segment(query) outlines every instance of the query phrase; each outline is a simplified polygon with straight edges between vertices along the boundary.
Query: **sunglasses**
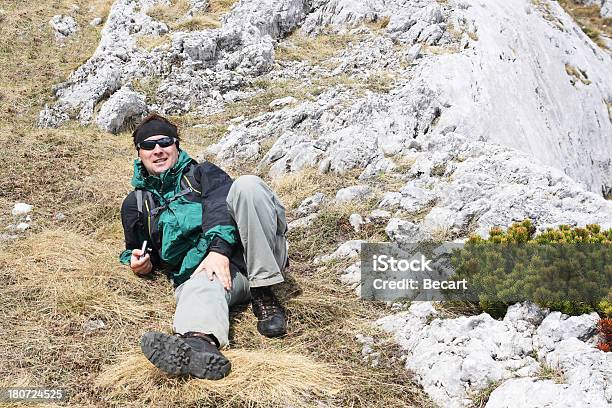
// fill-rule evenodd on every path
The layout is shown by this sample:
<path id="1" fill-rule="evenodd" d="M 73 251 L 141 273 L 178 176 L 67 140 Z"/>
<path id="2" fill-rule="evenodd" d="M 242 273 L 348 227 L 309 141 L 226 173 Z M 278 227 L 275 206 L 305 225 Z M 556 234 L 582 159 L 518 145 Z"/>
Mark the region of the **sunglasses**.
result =
<path id="1" fill-rule="evenodd" d="M 146 140 L 137 144 L 137 148 L 145 150 L 151 150 L 155 149 L 155 146 L 158 145 L 162 148 L 166 148 L 176 143 L 176 139 L 171 137 L 166 137 L 155 140 Z"/>

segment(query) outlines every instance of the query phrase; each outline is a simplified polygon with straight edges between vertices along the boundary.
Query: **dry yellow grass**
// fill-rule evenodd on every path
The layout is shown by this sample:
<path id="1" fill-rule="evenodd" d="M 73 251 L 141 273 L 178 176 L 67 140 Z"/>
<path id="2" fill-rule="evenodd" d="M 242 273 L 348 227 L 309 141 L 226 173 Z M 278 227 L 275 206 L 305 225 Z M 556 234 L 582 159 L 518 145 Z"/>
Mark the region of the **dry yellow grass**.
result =
<path id="1" fill-rule="evenodd" d="M 172 406 L 172 402 L 180 398 L 185 404 L 204 404 L 217 407 L 245 407 L 254 406 L 277 407 L 304 407 L 314 405 L 313 400 L 328 400 L 338 393 L 343 385 L 342 379 L 329 364 L 314 362 L 302 355 L 288 352 L 259 350 L 260 351 L 238 350 L 233 349 L 224 353 L 232 362 L 234 368 L 228 377 L 218 381 L 191 379 L 186 380 L 167 377 L 157 369 L 138 351 L 123 355 L 118 364 L 107 367 L 96 380 L 96 386 L 110 398 L 129 400 L 132 394 L 138 393 L 142 399 L 156 401 L 156 406 Z"/>
<path id="2" fill-rule="evenodd" d="M 167 34 L 159 36 L 150 35 L 142 36 L 137 38 L 136 43 L 138 46 L 150 51 L 158 47 L 169 47 L 172 42 L 172 38 L 170 34 Z"/>
<path id="3" fill-rule="evenodd" d="M 222 15 L 228 12 L 237 0 L 211 0 L 207 10 L 199 13 L 187 18 L 187 13 L 191 8 L 191 3 L 187 0 L 174 0 L 168 5 L 161 4 L 151 7 L 147 12 L 148 15 L 155 19 L 166 23 L 172 30 L 193 31 L 215 28 L 219 28 L 221 24 L 220 19 Z"/>
<path id="4" fill-rule="evenodd" d="M 572 84 L 575 84 L 577 80 L 581 82 L 586 85 L 592 84 L 591 83 L 591 82 L 588 78 L 586 72 L 583 71 L 571 65 L 566 63 L 565 66 L 566 73 L 570 76 L 574 78 L 571 79 Z"/>
<path id="5" fill-rule="evenodd" d="M 12 222 L 10 211 L 16 201 L 34 204 L 32 226 L 20 239 L 0 242 L 0 349 L 0 387 L 29 386 L 60 387 L 70 390 L 69 401 L 58 406 L 261 406 L 316 406 L 316 401 L 328 402 L 330 406 L 425 406 L 429 403 L 398 361 L 392 360 L 398 349 L 391 345 L 383 347 L 382 368 L 372 369 L 361 361 L 361 346 L 352 339 L 356 333 L 377 335 L 369 322 L 385 311 L 383 305 L 361 302 L 336 282 L 341 263 L 316 269 L 301 250 L 308 247 L 313 255 L 329 252 L 344 238 L 345 222 L 342 210 L 331 211 L 320 222 L 327 227 L 323 236 L 317 229 L 297 231 L 292 237 L 292 275 L 279 294 L 289 310 L 290 334 L 284 339 L 267 339 L 257 334 L 255 318 L 249 310 L 232 315 L 231 349 L 227 351 L 233 363 L 233 374 L 226 381 L 208 385 L 201 381 L 169 379 L 149 366 L 135 353 L 141 334 L 149 330 L 168 331 L 175 306 L 170 285 L 162 276 L 141 280 L 116 261 L 124 242 L 118 208 L 129 189 L 134 153 L 128 131 L 115 136 L 71 122 L 58 129 L 39 129 L 35 126 L 41 106 L 52 101 L 51 89 L 88 58 L 97 46 L 100 28 L 89 27 L 88 20 L 108 14 L 111 1 L 56 1 L 33 3 L 0 1 L 0 8 L 5 11 L 0 29 L 0 63 L 3 67 L 0 88 L 0 159 L 6 164 L 0 168 L 0 226 Z M 246 103 L 233 106 L 231 112 L 206 118 L 185 116 L 176 120 L 183 126 L 184 148 L 194 153 L 224 133 L 228 118 L 249 113 L 253 105 Z M 71 14 L 71 3 L 82 7 L 75 15 L 82 30 L 58 46 L 47 20 L 57 13 Z M 212 1 L 211 12 L 226 10 L 234 2 Z M 84 329 L 88 322 L 102 320 L 104 328 L 91 332 Z M 260 110 L 276 91 L 272 88 L 265 98 L 253 101 Z M 209 130 L 188 128 L 188 124 L 209 123 Z M 60 211 L 67 216 L 63 222 L 54 218 Z M 234 396 L 227 394 L 232 380 Z M 262 374 L 254 382 L 253 371 Z"/>
<path id="6" fill-rule="evenodd" d="M 149 8 L 146 13 L 155 20 L 162 21 L 168 24 L 174 23 L 178 20 L 185 16 L 188 11 L 190 10 L 191 6 L 190 2 L 187 0 L 173 0 L 167 5 L 163 4 L 159 4 Z"/>
<path id="7" fill-rule="evenodd" d="M 294 60 L 299 61 L 306 60 L 312 63 L 323 63 L 327 60 L 346 48 L 349 42 L 356 39 L 348 35 L 325 33 L 312 37 L 302 35 L 299 30 L 290 34 L 284 42 L 277 47 L 275 54 L 275 58 L 279 60 Z"/>
<path id="8" fill-rule="evenodd" d="M 218 18 L 208 15 L 199 15 L 184 20 L 177 23 L 173 28 L 177 30 L 186 31 L 195 31 L 199 30 L 219 28 L 221 24 Z"/>
<path id="9" fill-rule="evenodd" d="M 609 37 L 612 37 L 612 19 L 609 18 L 605 19 L 600 16 L 600 6 L 589 6 L 577 5 L 571 0 L 558 0 L 559 4 L 575 19 L 585 33 L 602 48 L 607 48 L 605 42 L 601 39 L 600 34 L 603 33 Z"/>
<path id="10" fill-rule="evenodd" d="M 305 169 L 301 171 L 289 174 L 282 178 L 272 181 L 273 188 L 288 208 L 295 208 L 306 198 L 317 192 L 321 192 L 325 194 L 329 197 L 333 197 L 338 189 L 350 186 L 357 183 L 357 177 L 361 172 L 358 170 L 349 171 L 346 175 L 341 175 L 333 173 L 325 175 L 319 174 L 316 169 Z"/>

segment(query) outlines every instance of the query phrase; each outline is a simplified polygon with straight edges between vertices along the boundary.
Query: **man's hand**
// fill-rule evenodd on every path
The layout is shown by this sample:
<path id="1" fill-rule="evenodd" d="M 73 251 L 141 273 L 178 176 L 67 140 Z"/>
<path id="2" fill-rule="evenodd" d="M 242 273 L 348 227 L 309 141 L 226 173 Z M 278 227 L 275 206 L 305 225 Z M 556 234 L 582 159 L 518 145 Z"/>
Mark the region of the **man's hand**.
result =
<path id="1" fill-rule="evenodd" d="M 213 275 L 216 275 L 226 290 L 230 290 L 232 286 L 232 282 L 229 265 L 229 258 L 219 253 L 210 251 L 194 272 L 194 274 L 205 271 L 211 281 L 214 279 Z"/>
<path id="2" fill-rule="evenodd" d="M 142 259 L 138 259 L 141 254 L 142 256 L 143 251 L 139 249 L 134 249 L 131 256 L 130 263 L 130 267 L 135 274 L 142 276 L 147 274 L 151 272 L 153 268 L 149 254 L 146 254 Z"/>

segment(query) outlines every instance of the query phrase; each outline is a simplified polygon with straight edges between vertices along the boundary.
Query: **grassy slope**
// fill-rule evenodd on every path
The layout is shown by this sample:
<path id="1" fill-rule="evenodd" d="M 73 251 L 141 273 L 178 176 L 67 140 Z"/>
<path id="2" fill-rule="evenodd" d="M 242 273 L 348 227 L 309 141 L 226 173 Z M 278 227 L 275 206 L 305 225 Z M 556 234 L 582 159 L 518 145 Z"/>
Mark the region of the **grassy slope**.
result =
<path id="1" fill-rule="evenodd" d="M 0 243 L 0 336 L 0 387 L 17 386 L 66 387 L 71 393 L 70 406 L 151 406 L 220 406 L 314 405 L 313 397 L 341 406 L 368 406 L 429 405 L 394 356 L 394 347 L 384 345 L 382 362 L 391 368 L 371 369 L 362 364 L 359 345 L 352 340 L 355 333 L 373 334 L 367 322 L 383 312 L 378 305 L 361 303 L 335 282 L 341 263 L 317 270 L 309 263 L 313 255 L 328 252 L 341 240 L 358 237 L 347 224 L 346 215 L 352 208 L 332 208 L 313 230 L 292 232 L 293 283 L 286 286 L 284 297 L 290 310 L 291 334 L 284 340 L 267 340 L 255 333 L 255 320 L 249 310 L 235 315 L 232 349 L 227 352 L 234 362 L 234 375 L 217 383 L 168 379 L 152 368 L 138 353 L 139 335 L 148 330 L 169 330 L 173 309 L 172 290 L 164 279 L 141 280 L 115 261 L 123 243 L 119 214 L 120 202 L 128 190 L 134 152 L 127 133 L 115 136 L 73 123 L 58 129 L 37 129 L 35 125 L 40 108 L 51 99 L 52 86 L 62 81 L 94 51 L 101 29 L 88 26 L 89 19 L 107 13 L 111 1 L 72 1 L 56 0 L 47 2 L 1 1 L 0 62 L 3 68 L 0 86 L 0 155 L 4 165 L 0 167 L 0 226 L 11 222 L 10 210 L 16 201 L 34 204 L 32 228 L 20 239 Z M 351 179 L 320 179 L 308 173 L 302 179 L 292 177 L 276 185 L 285 200 L 296 203 L 307 194 L 319 189 L 334 190 Z M 47 20 L 58 12 L 75 15 L 82 29 L 61 48 L 55 41 Z M 196 130 L 185 132 L 185 148 L 195 153 L 226 127 L 223 115 L 211 118 L 183 118 L 181 122 L 208 121 L 217 132 L 203 134 Z M 105 321 L 105 329 L 86 335 L 81 326 L 92 318 Z M 69 13 L 72 3 L 82 6 L 78 13 Z M 53 219 L 59 211 L 66 215 L 64 222 Z M 362 236 L 379 234 L 379 230 L 366 230 Z"/>
<path id="2" fill-rule="evenodd" d="M 600 6 L 587 6 L 575 4 L 572 0 L 558 0 L 559 4 L 572 16 L 587 35 L 601 47 L 605 47 L 605 42 L 600 38 L 600 34 L 604 34 L 608 37 L 612 38 L 612 18 L 602 18 L 600 15 Z"/>

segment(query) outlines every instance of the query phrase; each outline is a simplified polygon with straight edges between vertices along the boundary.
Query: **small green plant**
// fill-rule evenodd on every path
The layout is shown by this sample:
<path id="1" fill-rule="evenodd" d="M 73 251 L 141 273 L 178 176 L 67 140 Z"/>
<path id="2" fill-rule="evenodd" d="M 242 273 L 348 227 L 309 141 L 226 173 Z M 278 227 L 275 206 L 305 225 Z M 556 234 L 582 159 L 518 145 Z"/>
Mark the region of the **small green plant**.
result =
<path id="1" fill-rule="evenodd" d="M 565 381 L 563 374 L 560 370 L 553 368 L 547 365 L 542 365 L 537 375 L 538 378 L 545 380 L 551 380 L 558 384 L 564 383 Z"/>
<path id="2" fill-rule="evenodd" d="M 495 317 L 502 317 L 510 304 L 530 300 L 542 306 L 571 315 L 577 315 L 594 311 L 607 315 L 612 311 L 612 267 L 610 263 L 612 256 L 612 230 L 602 231 L 598 225 L 589 225 L 584 228 L 574 228 L 564 225 L 535 236 L 535 229 L 529 219 L 511 226 L 507 231 L 492 227 L 489 238 L 473 237 L 466 243 L 465 247 L 454 254 L 452 261 L 456 271 L 452 278 L 457 280 L 466 279 L 469 287 L 468 297 L 477 303 L 481 309 Z M 449 298 L 453 299 L 453 293 L 448 293 Z"/>

